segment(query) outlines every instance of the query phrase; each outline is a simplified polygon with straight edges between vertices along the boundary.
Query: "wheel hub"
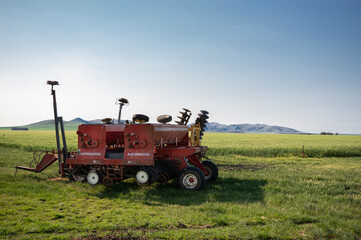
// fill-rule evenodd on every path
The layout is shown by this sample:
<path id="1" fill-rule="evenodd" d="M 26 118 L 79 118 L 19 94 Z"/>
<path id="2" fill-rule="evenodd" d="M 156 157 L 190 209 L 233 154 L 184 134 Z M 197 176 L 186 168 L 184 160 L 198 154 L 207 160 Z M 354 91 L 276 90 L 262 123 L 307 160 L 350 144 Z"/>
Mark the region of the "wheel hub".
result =
<path id="1" fill-rule="evenodd" d="M 192 188 L 196 187 L 197 183 L 198 183 L 197 178 L 194 174 L 190 173 L 188 173 L 188 174 L 184 176 L 183 181 L 183 183 L 186 187 L 191 189 Z"/>
<path id="2" fill-rule="evenodd" d="M 94 185 L 95 185 L 99 182 L 99 178 L 100 179 L 98 174 L 94 171 L 90 171 L 87 176 L 87 180 L 89 184 Z"/>
<path id="3" fill-rule="evenodd" d="M 136 179 L 138 183 L 143 184 L 147 183 L 149 179 L 149 176 L 147 172 L 143 170 L 139 170 L 141 171 L 138 171 L 136 175 Z"/>

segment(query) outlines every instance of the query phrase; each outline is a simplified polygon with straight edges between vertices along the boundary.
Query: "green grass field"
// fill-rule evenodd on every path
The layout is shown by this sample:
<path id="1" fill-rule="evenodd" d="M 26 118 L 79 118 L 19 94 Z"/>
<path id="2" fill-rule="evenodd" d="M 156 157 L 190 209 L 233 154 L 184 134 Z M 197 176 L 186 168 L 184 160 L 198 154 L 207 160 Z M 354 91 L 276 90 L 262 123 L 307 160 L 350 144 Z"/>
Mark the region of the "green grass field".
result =
<path id="1" fill-rule="evenodd" d="M 260 134 L 229 134 L 207 133 L 202 144 L 210 146 L 210 158 L 221 168 L 218 181 L 199 192 L 190 192 L 179 189 L 175 181 L 163 185 L 157 184 L 141 189 L 132 178 L 109 187 L 101 186 L 92 187 L 86 183 L 72 182 L 59 178 L 55 164 L 40 174 L 19 171 L 15 178 L 13 166 L 28 164 L 32 157 L 32 151 L 38 149 L 50 149 L 55 147 L 54 131 L 13 131 L 0 131 L 0 239 L 101 239 L 100 237 L 107 239 L 241 239 L 361 239 L 361 136 L 264 135 Z M 68 144 L 72 149 L 76 149 L 76 136 L 74 132 L 66 131 Z M 303 144 L 307 156 L 301 157 Z"/>
<path id="2" fill-rule="evenodd" d="M 226 155 L 233 154 L 254 157 L 278 157 L 301 156 L 304 148 L 305 155 L 309 157 L 361 157 L 361 136 L 356 135 L 352 136 L 348 135 L 331 135 L 327 136 L 323 135 L 298 135 L 272 134 L 268 135 L 264 134 L 242 134 L 220 133 L 207 133 L 204 144 L 211 147 L 209 154 L 214 155 Z"/>
<path id="3" fill-rule="evenodd" d="M 361 157 L 361 136 L 357 135 L 293 135 L 271 134 L 244 134 L 222 133 L 206 133 L 202 144 L 210 147 L 209 155 L 216 156 L 222 156 L 237 155 L 253 157 L 279 157 L 302 156 L 304 146 L 304 154 L 309 157 Z M 24 150 L 31 151 L 42 149 L 56 149 L 55 135 L 54 131 L 22 131 L 0 130 L 0 146 L 20 148 Z M 67 139 L 68 145 L 72 150 L 77 150 L 77 138 L 76 131 L 67 130 L 65 134 Z"/>

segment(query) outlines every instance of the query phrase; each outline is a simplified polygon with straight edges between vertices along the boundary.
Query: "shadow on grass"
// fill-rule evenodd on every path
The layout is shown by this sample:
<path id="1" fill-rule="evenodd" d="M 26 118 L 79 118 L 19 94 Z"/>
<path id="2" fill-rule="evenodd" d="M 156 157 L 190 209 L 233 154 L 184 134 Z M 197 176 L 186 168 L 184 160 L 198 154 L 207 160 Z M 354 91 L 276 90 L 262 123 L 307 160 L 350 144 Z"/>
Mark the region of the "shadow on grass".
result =
<path id="1" fill-rule="evenodd" d="M 96 196 L 103 198 L 115 199 L 116 198 L 126 198 L 132 201 L 140 201 L 148 205 L 170 204 L 185 205 L 195 205 L 207 202 L 222 202 L 243 203 L 260 202 L 264 200 L 263 189 L 267 182 L 264 180 L 252 180 L 232 178 L 219 178 L 216 183 L 209 183 L 203 190 L 194 192 L 180 189 L 176 180 L 174 180 L 164 185 L 158 184 L 143 188 L 138 186 L 135 182 L 121 182 L 104 189 L 105 190 Z"/>

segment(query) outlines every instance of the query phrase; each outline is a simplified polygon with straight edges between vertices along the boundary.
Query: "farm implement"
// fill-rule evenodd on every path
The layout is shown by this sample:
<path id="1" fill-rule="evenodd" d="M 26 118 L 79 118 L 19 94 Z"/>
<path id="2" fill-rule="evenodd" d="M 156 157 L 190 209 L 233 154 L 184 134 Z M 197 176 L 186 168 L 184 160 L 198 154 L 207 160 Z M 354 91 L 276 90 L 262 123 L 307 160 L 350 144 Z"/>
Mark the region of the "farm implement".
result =
<path id="1" fill-rule="evenodd" d="M 192 114 L 190 110 L 183 108 L 176 124 L 170 124 L 173 118 L 169 115 L 162 115 L 157 118 L 158 123 L 149 123 L 149 117 L 142 114 L 134 114 L 131 121 L 121 121 L 121 113 L 123 106 L 128 105 L 128 100 L 124 98 L 117 99 L 116 103 L 120 106 L 117 122 L 109 118 L 102 119 L 103 124 L 85 124 L 79 125 L 77 133 L 78 137 L 78 151 L 74 152 L 68 151 L 66 141 L 63 121 L 62 117 L 58 117 L 55 91 L 54 86 L 58 85 L 58 81 L 48 81 L 47 84 L 51 85 L 51 93 L 53 101 L 57 151 L 36 151 L 30 167 L 17 166 L 15 171 L 19 169 L 39 173 L 57 161 L 60 173 L 63 177 L 67 176 L 70 180 L 85 182 L 94 185 L 101 183 L 108 185 L 130 178 L 135 178 L 137 183 L 143 187 L 157 182 L 164 183 L 177 178 L 180 188 L 188 190 L 201 190 L 207 182 L 215 182 L 218 177 L 218 167 L 205 156 L 207 146 L 201 146 L 201 140 L 206 126 L 209 112 L 202 110 L 198 115 L 194 123 L 187 127 L 188 123 Z M 61 132 L 62 142 L 61 146 L 59 127 Z"/>

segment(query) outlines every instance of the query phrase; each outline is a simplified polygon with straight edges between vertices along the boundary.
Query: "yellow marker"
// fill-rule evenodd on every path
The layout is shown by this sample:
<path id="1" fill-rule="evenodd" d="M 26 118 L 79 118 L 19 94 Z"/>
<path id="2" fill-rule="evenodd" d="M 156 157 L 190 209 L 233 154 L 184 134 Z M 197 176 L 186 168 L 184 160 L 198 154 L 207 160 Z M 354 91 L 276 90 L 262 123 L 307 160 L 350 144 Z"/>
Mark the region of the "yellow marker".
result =
<path id="1" fill-rule="evenodd" d="M 193 125 L 188 129 L 190 134 L 190 146 L 200 146 L 201 142 L 200 141 L 200 131 L 201 129 L 199 124 L 195 124 Z"/>

